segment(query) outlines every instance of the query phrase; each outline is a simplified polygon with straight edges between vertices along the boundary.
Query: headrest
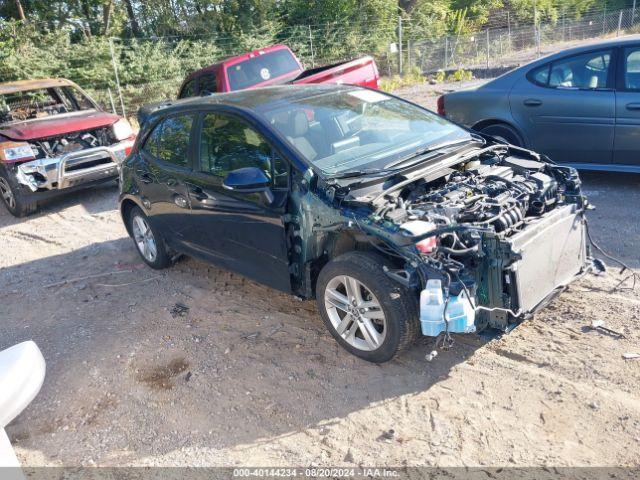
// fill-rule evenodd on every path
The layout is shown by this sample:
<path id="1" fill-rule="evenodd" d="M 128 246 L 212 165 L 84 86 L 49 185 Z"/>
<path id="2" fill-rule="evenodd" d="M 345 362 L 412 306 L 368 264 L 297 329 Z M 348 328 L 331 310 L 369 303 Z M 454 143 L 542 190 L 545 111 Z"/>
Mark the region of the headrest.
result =
<path id="1" fill-rule="evenodd" d="M 309 128 L 309 122 L 307 116 L 305 112 L 301 110 L 291 112 L 289 119 L 289 126 L 288 130 L 290 136 L 295 137 L 299 137 L 303 136 L 308 132 Z"/>

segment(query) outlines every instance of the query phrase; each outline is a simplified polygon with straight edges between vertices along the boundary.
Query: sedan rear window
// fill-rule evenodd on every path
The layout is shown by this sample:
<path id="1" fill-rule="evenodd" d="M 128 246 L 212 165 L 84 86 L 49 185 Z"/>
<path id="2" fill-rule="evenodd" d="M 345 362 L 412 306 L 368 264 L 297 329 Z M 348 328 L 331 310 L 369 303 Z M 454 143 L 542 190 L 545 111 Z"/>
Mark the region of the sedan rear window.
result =
<path id="1" fill-rule="evenodd" d="M 288 50 L 284 49 L 270 52 L 251 58 L 237 64 L 228 67 L 227 72 L 231 90 L 236 90 L 245 89 L 263 82 L 289 74 L 296 74 L 300 72 L 300 67 L 292 53 Z"/>

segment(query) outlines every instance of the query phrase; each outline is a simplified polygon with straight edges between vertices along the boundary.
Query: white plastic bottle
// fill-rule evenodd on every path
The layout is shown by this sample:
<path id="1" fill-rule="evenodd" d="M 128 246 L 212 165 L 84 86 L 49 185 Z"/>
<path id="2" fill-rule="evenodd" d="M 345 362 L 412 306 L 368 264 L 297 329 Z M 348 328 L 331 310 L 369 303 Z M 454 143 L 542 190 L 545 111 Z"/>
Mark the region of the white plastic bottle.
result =
<path id="1" fill-rule="evenodd" d="M 427 281 L 426 288 L 421 292 L 420 299 L 420 313 L 421 329 L 424 336 L 436 336 L 445 329 L 444 314 L 444 300 L 441 280 L 437 279 L 432 279 Z"/>

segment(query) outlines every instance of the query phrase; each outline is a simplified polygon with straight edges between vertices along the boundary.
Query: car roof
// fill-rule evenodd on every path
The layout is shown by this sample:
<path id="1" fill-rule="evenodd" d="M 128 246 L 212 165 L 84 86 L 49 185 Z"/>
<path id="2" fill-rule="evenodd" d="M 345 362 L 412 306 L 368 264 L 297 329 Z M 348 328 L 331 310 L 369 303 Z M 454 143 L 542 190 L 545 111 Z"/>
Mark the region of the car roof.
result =
<path id="1" fill-rule="evenodd" d="M 76 86 L 75 82 L 65 79 L 60 79 L 46 78 L 44 79 L 34 79 L 0 83 L 0 94 L 7 94 L 37 89 L 70 86 Z"/>
<path id="2" fill-rule="evenodd" d="M 629 35 L 627 36 L 591 42 L 574 47 L 565 49 L 539 58 L 519 66 L 476 88 L 479 89 L 496 89 L 511 88 L 515 81 L 532 69 L 558 59 L 573 55 L 600 49 L 622 46 L 640 44 L 640 35 Z"/>
<path id="3" fill-rule="evenodd" d="M 315 85 L 282 85 L 235 91 L 226 93 L 216 93 L 211 95 L 177 100 L 165 103 L 158 106 L 153 115 L 157 113 L 164 115 L 177 110 L 182 110 L 188 107 L 197 107 L 211 105 L 222 105 L 234 108 L 253 110 L 267 109 L 278 104 L 300 100 L 327 93 L 336 93 L 350 91 L 363 88 L 357 86 L 329 84 L 317 84 Z"/>
<path id="4" fill-rule="evenodd" d="M 613 39 L 601 40 L 562 50 L 546 56 L 535 61 L 549 60 L 553 58 L 566 56 L 579 53 L 586 52 L 603 48 L 623 46 L 640 43 L 640 35 L 630 35 L 628 36 L 615 38 Z"/>

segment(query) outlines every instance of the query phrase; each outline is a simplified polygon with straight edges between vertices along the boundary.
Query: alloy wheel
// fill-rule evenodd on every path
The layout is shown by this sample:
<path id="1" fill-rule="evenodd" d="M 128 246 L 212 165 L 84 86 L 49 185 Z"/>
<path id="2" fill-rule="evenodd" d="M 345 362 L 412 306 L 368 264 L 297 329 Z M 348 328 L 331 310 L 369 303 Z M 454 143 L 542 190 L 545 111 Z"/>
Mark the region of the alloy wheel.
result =
<path id="1" fill-rule="evenodd" d="M 3 200 L 8 207 L 13 210 L 16 206 L 16 202 L 15 197 L 10 187 L 7 182 L 4 178 L 0 178 L 0 195 L 2 196 Z"/>
<path id="2" fill-rule="evenodd" d="M 385 316 L 379 301 L 367 286 L 355 278 L 346 275 L 342 275 L 333 278 L 327 285 L 324 296 L 325 307 L 329 318 L 334 329 L 348 344 L 360 350 L 367 351 L 375 350 L 381 346 L 387 333 L 387 324 Z"/>
<path id="3" fill-rule="evenodd" d="M 135 215 L 132 224 L 132 230 L 135 242 L 142 256 L 149 262 L 154 262 L 157 257 L 157 248 L 155 239 L 152 231 L 146 219 L 139 215 Z"/>

